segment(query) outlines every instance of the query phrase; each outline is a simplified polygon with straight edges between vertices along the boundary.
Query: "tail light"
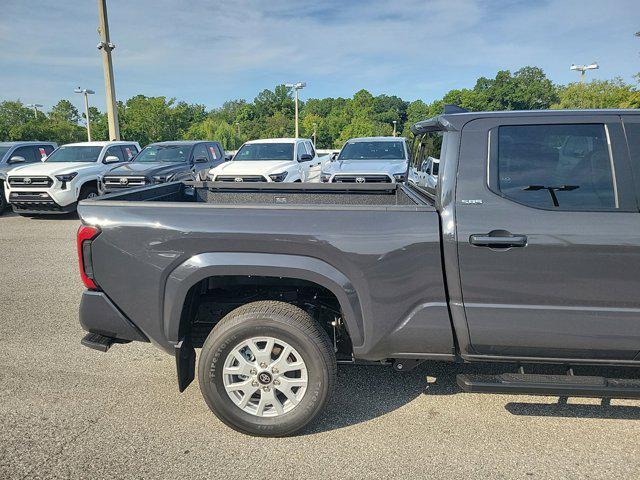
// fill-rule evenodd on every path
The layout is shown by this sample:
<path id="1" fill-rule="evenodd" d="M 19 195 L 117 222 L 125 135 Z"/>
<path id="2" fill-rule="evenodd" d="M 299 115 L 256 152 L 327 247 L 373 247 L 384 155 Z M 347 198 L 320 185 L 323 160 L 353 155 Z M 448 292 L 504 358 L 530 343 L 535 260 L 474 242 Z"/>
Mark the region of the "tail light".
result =
<path id="1" fill-rule="evenodd" d="M 78 230 L 77 235 L 77 245 L 79 265 L 80 275 L 83 283 L 89 290 L 99 290 L 94 280 L 92 261 L 91 244 L 92 240 L 100 233 L 100 229 L 91 226 L 81 225 Z"/>

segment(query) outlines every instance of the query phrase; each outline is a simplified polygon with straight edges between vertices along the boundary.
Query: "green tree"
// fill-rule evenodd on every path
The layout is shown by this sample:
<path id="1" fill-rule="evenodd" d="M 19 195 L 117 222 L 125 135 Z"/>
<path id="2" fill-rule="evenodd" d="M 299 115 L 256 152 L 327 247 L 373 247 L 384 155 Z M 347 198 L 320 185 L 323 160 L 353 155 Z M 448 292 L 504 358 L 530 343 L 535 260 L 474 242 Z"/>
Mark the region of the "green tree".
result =
<path id="1" fill-rule="evenodd" d="M 639 93 L 636 87 L 623 81 L 621 78 L 615 78 L 611 80 L 593 80 L 587 83 L 583 83 L 575 82 L 558 88 L 559 101 L 551 106 L 556 109 L 619 108 L 634 108 L 638 106 Z"/>
<path id="2" fill-rule="evenodd" d="M 53 121 L 62 122 L 67 122 L 73 124 L 77 124 L 79 120 L 80 116 L 78 110 L 69 100 L 63 99 L 51 108 L 48 114 L 49 118 Z"/>

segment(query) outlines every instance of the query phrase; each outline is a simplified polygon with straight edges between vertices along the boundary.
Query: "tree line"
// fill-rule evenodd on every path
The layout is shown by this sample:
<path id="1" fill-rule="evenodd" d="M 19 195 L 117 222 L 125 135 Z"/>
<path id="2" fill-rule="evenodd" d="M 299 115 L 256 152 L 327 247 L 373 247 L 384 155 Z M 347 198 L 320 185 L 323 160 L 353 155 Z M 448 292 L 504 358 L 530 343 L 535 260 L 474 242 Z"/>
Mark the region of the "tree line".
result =
<path id="1" fill-rule="evenodd" d="M 375 96 L 363 89 L 348 98 L 309 99 L 300 103 L 300 135 L 309 139 L 316 130 L 318 148 L 338 148 L 349 138 L 362 136 L 391 135 L 396 121 L 398 135 L 409 136 L 410 126 L 416 122 L 442 113 L 444 104 L 454 104 L 472 111 L 608 108 L 640 108 L 640 74 L 636 75 L 636 84 L 630 84 L 618 78 L 560 85 L 552 83 L 540 68 L 527 66 L 512 73 L 508 70 L 499 71 L 494 78 L 480 77 L 473 88 L 451 90 L 441 99 L 428 103 L 421 100 L 405 101 L 397 96 L 381 95 Z M 137 95 L 117 104 L 122 139 L 137 141 L 142 145 L 158 141 L 182 139 L 208 139 L 220 141 L 226 149 L 235 149 L 248 139 L 294 136 L 294 103 L 292 91 L 283 85 L 278 85 L 273 90 L 265 89 L 250 102 L 243 100 L 231 100 L 209 111 L 202 104 L 192 104 L 172 98 Z M 18 100 L 0 102 L 0 140 L 51 140 L 61 144 L 86 140 L 85 118 L 69 100 L 62 99 L 47 112 L 35 112 Z M 89 113 L 93 140 L 108 140 L 108 128 L 106 114 L 91 106 Z"/>

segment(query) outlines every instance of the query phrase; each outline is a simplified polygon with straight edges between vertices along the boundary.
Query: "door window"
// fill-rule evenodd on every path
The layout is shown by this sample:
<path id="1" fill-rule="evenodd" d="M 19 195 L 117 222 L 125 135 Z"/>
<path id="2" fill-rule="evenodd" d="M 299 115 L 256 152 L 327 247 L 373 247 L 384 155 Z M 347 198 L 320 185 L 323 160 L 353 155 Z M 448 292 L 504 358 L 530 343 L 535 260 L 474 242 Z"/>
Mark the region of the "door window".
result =
<path id="1" fill-rule="evenodd" d="M 45 157 L 49 155 L 53 150 L 53 147 L 49 145 L 39 145 L 35 146 L 35 154 L 36 160 L 41 160 Z"/>
<path id="2" fill-rule="evenodd" d="M 316 155 L 313 145 L 312 146 L 311 142 L 305 142 L 307 151 L 313 156 L 311 157 L 315 157 Z"/>
<path id="3" fill-rule="evenodd" d="M 210 143 L 212 144 L 208 144 L 208 148 L 210 156 L 214 161 L 219 160 L 222 156 L 220 151 L 217 145 Z"/>
<path id="4" fill-rule="evenodd" d="M 119 160 L 120 162 L 124 162 L 125 160 L 121 149 L 119 145 L 115 145 L 117 146 L 112 146 L 108 148 L 105 154 L 104 158 L 106 159 L 106 157 L 111 156 L 116 156 Z"/>
<path id="5" fill-rule="evenodd" d="M 123 145 L 122 148 L 123 154 L 126 161 L 130 161 L 138 152 L 136 147 L 133 145 Z"/>
<path id="6" fill-rule="evenodd" d="M 193 160 L 201 158 L 209 159 L 207 152 L 207 148 L 206 148 L 205 144 L 197 144 L 194 148 L 193 152 L 192 157 Z"/>
<path id="7" fill-rule="evenodd" d="M 609 210 L 618 208 L 618 199 L 614 168 L 608 145 L 606 127 L 601 124 L 552 124 L 540 125 L 499 126 L 497 151 L 491 154 L 497 156 L 497 189 L 502 196 L 532 207 L 568 210 Z"/>
<path id="8" fill-rule="evenodd" d="M 301 156 L 307 154 L 308 154 L 304 142 L 299 142 L 297 145 L 298 151 L 297 156 L 298 160 L 301 160 Z"/>
<path id="9" fill-rule="evenodd" d="M 16 156 L 23 157 L 26 161 L 26 163 L 33 163 L 40 160 L 36 158 L 33 147 L 29 146 L 21 147 L 16 148 L 14 152 L 11 154 L 11 158 Z"/>

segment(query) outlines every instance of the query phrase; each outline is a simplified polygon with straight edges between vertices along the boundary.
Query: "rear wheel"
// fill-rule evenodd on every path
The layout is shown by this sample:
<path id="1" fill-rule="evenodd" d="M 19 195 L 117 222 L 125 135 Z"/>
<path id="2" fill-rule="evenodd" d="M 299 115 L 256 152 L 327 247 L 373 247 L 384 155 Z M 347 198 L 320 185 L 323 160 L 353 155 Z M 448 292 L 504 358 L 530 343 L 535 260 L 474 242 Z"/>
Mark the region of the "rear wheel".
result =
<path id="1" fill-rule="evenodd" d="M 336 373 L 336 360 L 328 335 L 306 312 L 291 304 L 273 301 L 261 301 L 245 305 L 231 312 L 217 324 L 204 343 L 199 362 L 199 379 L 201 391 L 209 407 L 218 418 L 232 428 L 244 433 L 261 436 L 280 436 L 291 435 L 312 421 L 324 407 L 334 386 Z"/>

